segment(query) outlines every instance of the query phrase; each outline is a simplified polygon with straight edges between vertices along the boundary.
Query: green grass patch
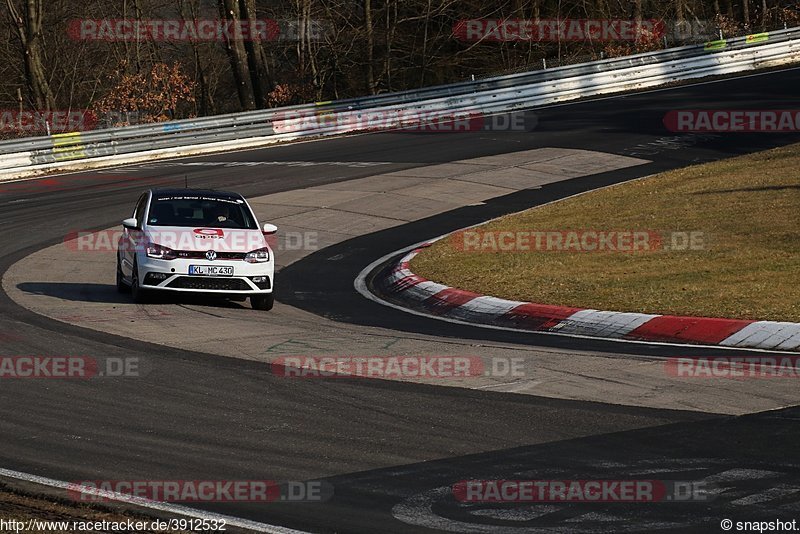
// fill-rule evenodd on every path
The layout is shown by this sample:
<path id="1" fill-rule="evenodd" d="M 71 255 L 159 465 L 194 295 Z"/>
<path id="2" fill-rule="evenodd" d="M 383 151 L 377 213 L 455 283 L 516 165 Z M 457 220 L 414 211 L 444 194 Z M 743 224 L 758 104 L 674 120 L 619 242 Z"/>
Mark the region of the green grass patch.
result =
<path id="1" fill-rule="evenodd" d="M 656 231 L 669 246 L 673 232 L 700 232 L 704 243 L 694 242 L 698 250 L 642 250 L 630 252 L 609 251 L 557 250 L 501 251 L 486 241 L 482 251 L 462 251 L 463 238 L 457 234 L 436 243 L 412 260 L 412 270 L 425 278 L 455 287 L 504 298 L 549 304 L 622 311 L 763 320 L 800 321 L 800 144 L 672 171 L 590 193 L 495 220 L 478 228 L 482 231 L 494 232 L 599 231 Z"/>

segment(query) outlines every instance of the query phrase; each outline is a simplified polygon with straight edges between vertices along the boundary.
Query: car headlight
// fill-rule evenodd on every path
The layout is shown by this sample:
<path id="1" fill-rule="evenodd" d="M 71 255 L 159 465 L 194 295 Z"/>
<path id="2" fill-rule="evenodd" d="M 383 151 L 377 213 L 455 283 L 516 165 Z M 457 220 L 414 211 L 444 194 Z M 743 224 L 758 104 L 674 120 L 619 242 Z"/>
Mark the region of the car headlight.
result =
<path id="1" fill-rule="evenodd" d="M 267 262 L 270 260 L 269 247 L 265 247 L 246 254 L 244 261 L 251 263 L 260 263 Z"/>
<path id="2" fill-rule="evenodd" d="M 146 248 L 146 253 L 149 258 L 168 260 L 176 259 L 177 255 L 176 251 L 166 247 L 153 243 L 149 243 Z"/>

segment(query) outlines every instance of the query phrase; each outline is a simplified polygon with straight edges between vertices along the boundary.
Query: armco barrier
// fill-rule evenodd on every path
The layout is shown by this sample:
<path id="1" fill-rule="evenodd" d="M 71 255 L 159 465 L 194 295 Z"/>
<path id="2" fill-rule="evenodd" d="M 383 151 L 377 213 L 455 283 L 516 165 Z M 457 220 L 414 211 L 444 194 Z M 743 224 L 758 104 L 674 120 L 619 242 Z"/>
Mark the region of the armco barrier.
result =
<path id="1" fill-rule="evenodd" d="M 670 82 L 739 72 L 800 61 L 800 28 L 790 28 L 752 38 L 748 36 L 709 43 L 482 80 L 383 95 L 162 123 L 0 142 L 0 180 L 9 180 L 42 174 L 49 171 L 81 169 L 258 146 L 306 137 L 336 135 L 364 129 L 366 113 L 380 114 L 382 129 L 406 126 L 408 117 L 420 115 L 442 117 L 465 112 L 498 113 L 608 93 L 651 87 Z M 308 116 L 332 114 L 338 118 L 330 124 L 322 124 L 306 120 Z"/>

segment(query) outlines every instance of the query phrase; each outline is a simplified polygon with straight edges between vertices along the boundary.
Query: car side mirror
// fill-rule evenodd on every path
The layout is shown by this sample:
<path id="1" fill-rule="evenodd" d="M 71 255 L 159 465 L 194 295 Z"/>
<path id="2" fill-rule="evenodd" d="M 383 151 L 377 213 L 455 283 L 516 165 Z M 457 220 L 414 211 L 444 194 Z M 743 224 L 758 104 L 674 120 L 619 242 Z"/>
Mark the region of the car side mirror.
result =
<path id="1" fill-rule="evenodd" d="M 278 227 L 272 224 L 267 223 L 263 225 L 263 233 L 267 235 L 271 235 L 277 233 L 278 229 Z"/>
<path id="2" fill-rule="evenodd" d="M 137 230 L 138 228 L 138 223 L 136 219 L 137 218 L 129 218 L 122 221 L 122 223 L 123 227 L 132 230 Z"/>

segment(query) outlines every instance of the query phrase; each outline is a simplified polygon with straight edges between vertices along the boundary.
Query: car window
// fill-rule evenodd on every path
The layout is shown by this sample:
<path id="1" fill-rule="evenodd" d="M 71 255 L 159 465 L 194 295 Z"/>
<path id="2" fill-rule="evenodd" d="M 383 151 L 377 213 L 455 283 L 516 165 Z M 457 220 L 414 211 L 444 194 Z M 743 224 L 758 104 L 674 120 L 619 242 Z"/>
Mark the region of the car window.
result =
<path id="1" fill-rule="evenodd" d="M 143 193 L 140 197 L 137 203 L 133 217 L 136 218 L 138 227 L 141 228 L 143 225 L 144 220 L 144 216 L 146 209 L 148 193 Z"/>
<path id="2" fill-rule="evenodd" d="M 156 197 L 152 200 L 147 222 L 149 226 L 207 227 L 231 228 L 240 229 L 256 229 L 257 225 L 247 205 L 240 199 L 219 198 L 198 196 L 170 196 L 166 197 Z"/>

